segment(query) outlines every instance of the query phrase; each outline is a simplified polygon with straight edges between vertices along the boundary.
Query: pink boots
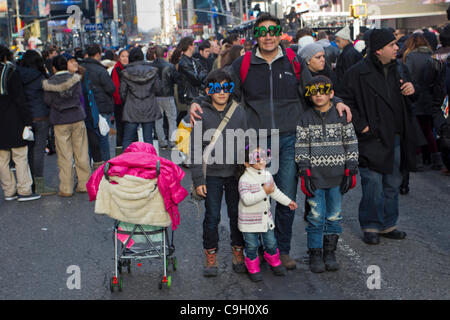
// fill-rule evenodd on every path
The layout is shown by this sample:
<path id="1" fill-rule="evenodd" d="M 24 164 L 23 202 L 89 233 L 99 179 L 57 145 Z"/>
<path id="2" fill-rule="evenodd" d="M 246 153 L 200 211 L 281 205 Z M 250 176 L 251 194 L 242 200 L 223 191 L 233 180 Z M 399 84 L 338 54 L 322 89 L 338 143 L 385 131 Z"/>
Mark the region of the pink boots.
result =
<path id="1" fill-rule="evenodd" d="M 277 253 L 273 255 L 270 255 L 266 252 L 264 252 L 264 258 L 269 264 L 271 268 L 275 275 L 280 276 L 285 276 L 287 272 L 285 268 L 281 263 L 279 254 L 279 250 L 277 248 Z"/>
<path id="2" fill-rule="evenodd" d="M 277 253 L 273 255 L 271 255 L 264 251 L 264 259 L 267 261 L 275 275 L 280 276 L 285 276 L 287 272 L 285 268 L 281 263 L 278 248 Z M 260 271 L 259 260 L 258 256 L 253 260 L 251 260 L 247 257 L 245 257 L 245 263 L 251 280 L 256 282 L 262 280 L 262 276 Z"/>
<path id="3" fill-rule="evenodd" d="M 258 256 L 253 260 L 251 260 L 247 257 L 245 257 L 245 264 L 249 273 L 249 276 L 252 281 L 257 282 L 262 280 L 262 276 L 260 271 L 259 262 L 259 258 Z"/>

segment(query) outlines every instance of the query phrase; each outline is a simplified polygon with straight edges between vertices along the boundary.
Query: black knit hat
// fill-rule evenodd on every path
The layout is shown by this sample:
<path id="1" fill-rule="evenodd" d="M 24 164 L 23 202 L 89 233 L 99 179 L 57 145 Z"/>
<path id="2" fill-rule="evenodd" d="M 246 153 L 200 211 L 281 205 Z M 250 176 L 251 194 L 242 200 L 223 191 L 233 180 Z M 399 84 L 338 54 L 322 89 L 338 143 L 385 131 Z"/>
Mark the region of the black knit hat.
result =
<path id="1" fill-rule="evenodd" d="M 371 51 L 376 51 L 381 49 L 393 41 L 397 39 L 396 38 L 392 31 L 386 28 L 381 28 L 383 29 L 374 29 L 370 35 L 370 42 L 369 46 Z"/>

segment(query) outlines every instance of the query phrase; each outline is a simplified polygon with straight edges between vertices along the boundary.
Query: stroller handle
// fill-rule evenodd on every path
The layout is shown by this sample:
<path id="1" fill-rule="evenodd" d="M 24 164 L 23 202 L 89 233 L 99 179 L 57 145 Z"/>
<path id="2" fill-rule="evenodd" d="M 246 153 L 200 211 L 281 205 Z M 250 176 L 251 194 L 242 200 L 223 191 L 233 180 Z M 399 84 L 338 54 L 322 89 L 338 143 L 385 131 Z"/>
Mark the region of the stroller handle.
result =
<path id="1" fill-rule="evenodd" d="M 110 170 L 111 164 L 108 162 L 107 162 L 104 167 L 104 175 L 107 181 L 110 182 L 110 176 L 108 174 L 109 168 Z M 158 178 L 160 174 L 160 160 L 158 160 L 156 166 L 156 177 L 158 180 Z"/>

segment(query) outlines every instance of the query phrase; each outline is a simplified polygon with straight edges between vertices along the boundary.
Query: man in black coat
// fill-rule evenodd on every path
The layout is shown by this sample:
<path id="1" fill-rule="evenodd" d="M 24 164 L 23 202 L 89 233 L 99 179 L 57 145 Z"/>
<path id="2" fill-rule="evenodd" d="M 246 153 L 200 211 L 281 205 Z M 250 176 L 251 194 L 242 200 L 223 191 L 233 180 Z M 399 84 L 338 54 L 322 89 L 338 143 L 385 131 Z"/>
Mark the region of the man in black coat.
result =
<path id="1" fill-rule="evenodd" d="M 84 59 L 82 65 L 86 70 L 87 77 L 92 83 L 94 90 L 94 97 L 100 113 L 106 120 L 111 128 L 111 116 L 113 115 L 114 109 L 113 93 L 115 92 L 115 85 L 111 77 L 108 73 L 106 68 L 101 63 L 101 47 L 98 45 L 92 45 L 87 50 L 88 58 Z M 109 135 L 100 137 L 100 144 L 102 155 L 102 161 L 106 161 L 110 159 L 109 139 Z"/>
<path id="2" fill-rule="evenodd" d="M 387 29 L 375 29 L 370 36 L 370 50 L 366 58 L 354 66 L 345 74 L 344 81 L 346 85 L 341 95 L 345 103 L 350 106 L 353 116 L 353 123 L 358 136 L 359 152 L 359 162 L 363 195 L 359 207 L 359 221 L 364 234 L 364 241 L 369 244 L 379 244 L 379 235 L 393 239 L 404 239 L 407 233 L 397 230 L 397 222 L 399 214 L 398 192 L 402 180 L 401 169 L 411 171 L 415 169 L 415 163 L 416 137 L 412 122 L 411 100 L 415 95 L 415 90 L 406 66 L 396 60 L 398 48 L 394 34 Z"/>
<path id="3" fill-rule="evenodd" d="M 349 27 L 347 26 L 336 33 L 336 43 L 338 47 L 342 51 L 337 60 L 335 70 L 338 82 L 337 83 L 336 90 L 338 94 L 341 88 L 344 83 L 342 81 L 344 77 L 345 72 L 362 59 L 363 57 L 353 46 Z"/>

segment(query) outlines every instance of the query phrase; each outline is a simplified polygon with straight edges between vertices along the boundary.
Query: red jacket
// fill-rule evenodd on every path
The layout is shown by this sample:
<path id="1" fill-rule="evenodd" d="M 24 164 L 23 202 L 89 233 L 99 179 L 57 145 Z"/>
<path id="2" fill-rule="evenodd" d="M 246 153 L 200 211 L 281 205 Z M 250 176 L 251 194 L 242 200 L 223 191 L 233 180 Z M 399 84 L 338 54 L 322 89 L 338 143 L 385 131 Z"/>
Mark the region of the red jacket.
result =
<path id="1" fill-rule="evenodd" d="M 146 179 L 152 179 L 156 178 L 156 166 L 158 159 L 160 162 L 160 174 L 157 182 L 158 188 L 164 200 L 165 207 L 171 218 L 172 222 L 172 229 L 175 231 L 180 222 L 180 217 L 177 205 L 188 195 L 188 191 L 181 186 L 181 181 L 185 175 L 182 169 L 170 160 L 158 156 L 153 145 L 142 142 L 134 142 L 119 156 L 108 161 L 111 167 L 108 171 L 108 175 L 122 177 L 126 174 Z M 90 202 L 96 200 L 100 182 L 104 174 L 104 164 L 93 173 L 86 185 L 89 194 Z"/>
<path id="2" fill-rule="evenodd" d="M 119 93 L 120 81 L 120 74 L 121 72 L 124 68 L 120 61 L 118 61 L 114 67 L 114 68 L 111 75 L 113 81 L 115 85 L 116 90 L 115 91 L 113 94 L 114 103 L 117 105 L 122 105 L 122 101 Z"/>

